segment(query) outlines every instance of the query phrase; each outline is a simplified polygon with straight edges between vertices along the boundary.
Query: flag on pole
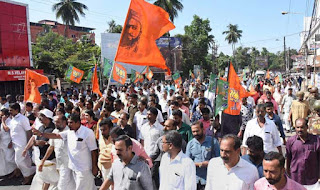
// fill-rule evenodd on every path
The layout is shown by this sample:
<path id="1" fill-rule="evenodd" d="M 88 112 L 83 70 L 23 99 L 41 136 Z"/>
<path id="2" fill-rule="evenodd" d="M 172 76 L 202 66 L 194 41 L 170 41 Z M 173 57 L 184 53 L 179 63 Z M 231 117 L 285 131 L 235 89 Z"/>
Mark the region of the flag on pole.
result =
<path id="1" fill-rule="evenodd" d="M 177 86 L 177 88 L 180 88 L 180 86 L 182 83 L 182 79 L 179 73 L 176 73 L 172 75 L 172 78 Z"/>
<path id="2" fill-rule="evenodd" d="M 241 104 L 242 98 L 250 96 L 255 94 L 257 92 L 247 92 L 244 87 L 241 86 L 240 80 L 231 62 L 229 68 L 228 80 L 229 84 L 228 95 L 228 107 L 225 111 L 224 109 L 224 113 L 231 115 L 238 115 L 240 114 Z"/>
<path id="3" fill-rule="evenodd" d="M 68 79 L 74 82 L 79 83 L 80 83 L 82 78 L 84 74 L 84 71 L 81 70 L 71 65 L 68 68 L 68 69 L 65 76 L 66 78 L 67 79 Z"/>
<path id="4" fill-rule="evenodd" d="M 142 71 L 141 74 L 144 75 L 148 72 L 149 68 L 147 65 Z"/>
<path id="5" fill-rule="evenodd" d="M 109 78 L 110 74 L 112 69 L 113 61 L 106 58 L 104 58 L 103 73 L 103 75 L 108 78 Z"/>
<path id="6" fill-rule="evenodd" d="M 276 76 L 274 79 L 276 84 L 278 84 L 280 80 L 279 77 L 280 76 Z"/>
<path id="7" fill-rule="evenodd" d="M 31 102 L 39 104 L 41 103 L 41 96 L 39 91 L 38 88 L 44 84 L 50 84 L 48 77 L 47 77 L 36 72 L 28 69 L 26 69 L 25 74 L 24 94 L 24 101 L 27 102 Z"/>
<path id="8" fill-rule="evenodd" d="M 229 83 L 227 81 L 219 80 L 218 79 L 217 84 L 216 91 L 217 95 L 215 99 L 215 114 L 213 115 L 217 116 L 219 113 L 219 111 L 224 111 L 228 106 L 228 95 Z"/>
<path id="9" fill-rule="evenodd" d="M 270 73 L 268 69 L 267 71 L 265 79 L 266 77 L 266 79 L 270 79 Z"/>
<path id="10" fill-rule="evenodd" d="M 215 93 L 216 89 L 216 81 L 217 75 L 213 74 L 211 74 L 210 77 L 209 85 L 208 90 L 211 92 Z"/>
<path id="11" fill-rule="evenodd" d="M 113 71 L 112 73 L 113 75 L 113 79 L 123 85 L 125 84 L 127 77 L 127 72 L 125 68 L 121 65 L 120 64 L 115 62 L 114 65 Z"/>
<path id="12" fill-rule="evenodd" d="M 139 82 L 143 82 L 144 79 L 142 75 L 137 71 L 133 69 L 131 69 L 131 78 L 130 76 L 131 82 L 135 83 Z"/>
<path id="13" fill-rule="evenodd" d="M 97 71 L 97 64 L 95 58 L 94 59 L 95 65 L 94 72 L 92 78 L 92 92 L 98 94 L 100 96 L 102 96 L 102 94 L 100 90 L 99 85 Z"/>
<path id="14" fill-rule="evenodd" d="M 143 0 L 131 0 L 127 15 L 121 36 L 117 52 L 115 57 L 115 61 L 137 65 L 144 65 L 157 67 L 166 70 L 170 72 L 162 55 L 157 46 L 155 41 L 168 31 L 174 29 L 175 27 L 169 20 L 169 15 L 166 11 L 159 7 L 155 5 L 149 3 Z"/>
<path id="15" fill-rule="evenodd" d="M 191 70 L 189 70 L 189 74 L 192 79 L 196 78 L 195 77 L 195 76 Z"/>
<path id="16" fill-rule="evenodd" d="M 149 68 L 147 73 L 145 74 L 146 78 L 150 81 L 152 79 L 153 75 L 153 73 L 150 68 Z"/>

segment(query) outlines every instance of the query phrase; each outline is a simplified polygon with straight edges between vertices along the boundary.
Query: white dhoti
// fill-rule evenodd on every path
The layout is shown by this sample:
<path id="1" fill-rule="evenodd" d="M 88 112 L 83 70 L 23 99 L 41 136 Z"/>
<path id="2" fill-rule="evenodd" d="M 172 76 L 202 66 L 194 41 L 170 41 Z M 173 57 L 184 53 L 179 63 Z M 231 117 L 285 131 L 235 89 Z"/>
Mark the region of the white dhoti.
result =
<path id="1" fill-rule="evenodd" d="M 85 171 L 73 171 L 73 175 L 76 185 L 76 186 L 75 190 L 96 190 L 95 182 L 94 181 L 94 177 L 91 170 L 87 170 Z"/>
<path id="2" fill-rule="evenodd" d="M 72 170 L 70 169 L 66 166 L 61 166 L 59 169 L 59 179 L 57 187 L 58 187 L 58 190 L 68 190 L 75 189 L 76 187 L 75 182 L 73 176 Z"/>
<path id="3" fill-rule="evenodd" d="M 17 167 L 15 161 L 15 152 L 13 148 L 8 148 L 8 144 L 10 143 L 10 138 L 9 141 L 5 141 L 7 140 L 1 138 L 0 141 L 0 176 L 4 176 L 9 174 L 13 172 Z"/>
<path id="4" fill-rule="evenodd" d="M 290 122 L 288 121 L 289 113 L 287 113 L 285 112 L 283 117 L 284 123 L 285 121 L 285 126 L 283 127 L 287 130 L 290 130 L 290 126 L 291 126 Z"/>
<path id="5" fill-rule="evenodd" d="M 40 163 L 40 159 L 36 159 L 37 170 L 32 182 L 30 189 L 35 190 L 40 189 L 38 190 L 42 189 L 42 187 L 43 183 L 50 184 L 50 189 L 56 189 L 57 184 L 59 179 L 59 175 L 56 169 L 56 167 L 55 160 L 46 160 L 44 164 L 41 173 L 38 169 Z"/>
<path id="6" fill-rule="evenodd" d="M 24 158 L 22 155 L 22 153 L 24 149 L 24 147 L 16 146 L 18 145 L 13 144 L 14 149 L 15 153 L 15 159 L 14 159 L 17 166 L 20 170 L 23 176 L 26 177 L 30 176 L 34 174 L 36 169 L 34 166 L 32 166 L 31 158 L 27 154 Z"/>
<path id="7" fill-rule="evenodd" d="M 107 169 L 105 169 L 105 168 L 102 164 L 101 169 L 101 173 L 104 181 L 105 180 L 106 180 L 111 168 Z"/>

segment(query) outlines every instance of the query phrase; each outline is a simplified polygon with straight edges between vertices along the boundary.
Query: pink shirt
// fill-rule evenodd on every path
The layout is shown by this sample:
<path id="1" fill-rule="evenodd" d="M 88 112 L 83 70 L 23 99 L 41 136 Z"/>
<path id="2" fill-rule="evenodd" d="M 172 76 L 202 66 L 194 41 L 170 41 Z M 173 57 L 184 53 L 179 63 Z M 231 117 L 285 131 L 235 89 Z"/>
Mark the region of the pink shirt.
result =
<path id="1" fill-rule="evenodd" d="M 274 186 L 269 184 L 269 183 L 264 176 L 263 178 L 262 178 L 255 182 L 254 186 L 254 190 L 277 190 Z M 287 177 L 287 182 L 285 186 L 280 190 L 305 190 L 307 189 L 298 183 Z"/>
<path id="2" fill-rule="evenodd" d="M 150 168 L 153 166 L 152 160 L 151 159 L 146 153 L 143 146 L 142 147 L 141 143 L 136 140 L 132 138 L 130 138 L 132 141 L 132 150 L 138 157 L 142 157 L 143 158 L 147 161 Z M 114 159 L 115 161 L 118 157 L 116 153 L 115 147 L 113 145 L 112 150 L 113 161 Z"/>
<path id="3" fill-rule="evenodd" d="M 210 120 L 207 121 L 202 118 L 198 120 L 203 123 L 203 126 L 205 132 L 210 126 Z"/>
<path id="4" fill-rule="evenodd" d="M 183 104 L 180 108 L 185 112 L 188 117 L 190 116 L 189 109 L 189 108 L 184 105 Z"/>

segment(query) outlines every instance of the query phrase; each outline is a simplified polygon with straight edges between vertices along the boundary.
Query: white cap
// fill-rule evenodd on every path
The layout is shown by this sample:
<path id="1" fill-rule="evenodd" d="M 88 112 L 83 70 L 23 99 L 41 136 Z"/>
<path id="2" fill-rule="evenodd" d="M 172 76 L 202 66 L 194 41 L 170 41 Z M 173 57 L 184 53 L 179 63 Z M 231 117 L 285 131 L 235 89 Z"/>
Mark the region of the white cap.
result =
<path id="1" fill-rule="evenodd" d="M 53 119 L 53 112 L 48 109 L 44 108 L 46 109 L 41 110 L 39 113 L 44 115 L 48 118 Z"/>

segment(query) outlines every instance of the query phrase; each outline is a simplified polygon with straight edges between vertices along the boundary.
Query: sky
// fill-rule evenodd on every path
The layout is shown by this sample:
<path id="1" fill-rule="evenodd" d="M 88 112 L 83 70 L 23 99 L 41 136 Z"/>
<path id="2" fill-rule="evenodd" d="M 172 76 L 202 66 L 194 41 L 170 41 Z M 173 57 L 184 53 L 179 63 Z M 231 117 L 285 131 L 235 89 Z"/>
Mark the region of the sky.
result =
<path id="1" fill-rule="evenodd" d="M 243 31 L 240 41 L 236 46 L 251 47 L 255 47 L 261 50 L 264 46 L 271 52 L 283 51 L 284 36 L 286 36 L 286 47 L 299 50 L 301 45 L 300 42 L 300 34 L 304 29 L 303 18 L 306 16 L 311 16 L 314 0 L 269 0 L 265 1 L 259 0 L 180 0 L 185 7 L 179 14 L 174 23 L 176 27 L 174 30 L 170 31 L 171 35 L 180 34 L 184 34 L 184 25 L 190 25 L 193 19 L 193 15 L 197 15 L 204 19 L 209 19 L 212 30 L 211 34 L 215 36 L 216 43 L 218 44 L 218 52 L 222 52 L 230 55 L 232 51 L 231 46 L 225 40 L 225 36 L 221 33 L 227 29 L 227 25 L 232 24 L 237 24 L 239 29 Z M 80 23 L 76 23 L 77 26 L 82 26 L 95 28 L 96 42 L 100 46 L 101 38 L 101 33 L 108 29 L 108 21 L 115 20 L 117 24 L 123 25 L 129 6 L 130 0 L 77 0 L 89 7 L 85 17 L 80 17 Z M 15 0 L 29 5 L 29 17 L 31 22 L 37 22 L 44 19 L 57 21 L 62 23 L 61 19 L 56 19 L 55 14 L 52 10 L 52 4 L 59 2 L 56 0 Z M 293 14 L 281 15 L 282 11 L 290 12 Z M 152 4 L 154 0 L 149 0 Z"/>

